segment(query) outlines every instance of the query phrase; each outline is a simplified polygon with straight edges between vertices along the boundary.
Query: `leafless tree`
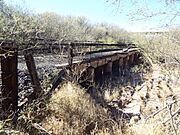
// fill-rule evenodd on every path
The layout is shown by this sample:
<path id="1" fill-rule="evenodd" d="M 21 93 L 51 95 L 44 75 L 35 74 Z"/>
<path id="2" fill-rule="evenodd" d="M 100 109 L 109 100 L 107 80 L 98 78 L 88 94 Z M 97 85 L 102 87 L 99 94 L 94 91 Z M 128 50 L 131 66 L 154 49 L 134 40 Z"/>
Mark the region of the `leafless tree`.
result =
<path id="1" fill-rule="evenodd" d="M 143 20 L 159 18 L 160 22 L 159 20 L 160 25 L 164 27 L 171 26 L 179 26 L 179 24 L 177 24 L 177 20 L 180 16 L 179 0 L 157 0 L 153 1 L 143 0 L 127 0 L 129 1 L 123 0 L 107 0 L 106 2 L 111 4 L 115 6 L 115 9 L 117 9 L 117 13 L 127 13 L 127 17 L 128 15 L 130 19 L 134 21 L 143 21 Z M 163 5 L 160 7 L 158 6 L 157 8 L 153 7 L 156 5 L 151 3 L 155 3 L 155 2 L 159 5 Z"/>

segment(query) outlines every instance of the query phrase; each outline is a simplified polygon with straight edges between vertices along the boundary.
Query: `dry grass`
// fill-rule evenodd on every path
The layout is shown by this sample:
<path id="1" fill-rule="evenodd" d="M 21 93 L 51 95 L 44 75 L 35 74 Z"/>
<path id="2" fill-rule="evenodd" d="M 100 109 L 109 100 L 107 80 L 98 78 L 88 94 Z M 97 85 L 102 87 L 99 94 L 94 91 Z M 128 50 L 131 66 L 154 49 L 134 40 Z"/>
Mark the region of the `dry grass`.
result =
<path id="1" fill-rule="evenodd" d="M 150 123 L 148 124 L 135 124 L 127 129 L 126 134 L 131 135 L 165 135 L 163 128 L 163 126 L 160 126 L 159 122 L 158 124 L 156 123 Z"/>
<path id="2" fill-rule="evenodd" d="M 13 132 L 19 134 L 30 134 L 36 135 L 40 134 L 67 135 L 80 135 L 84 134 L 99 135 L 163 135 L 175 134 L 174 130 L 172 126 L 172 122 L 169 110 L 166 106 L 172 102 L 168 101 L 176 101 L 174 100 L 169 100 L 169 98 L 176 94 L 180 90 L 176 87 L 175 91 L 172 87 L 172 92 L 164 80 L 160 80 L 156 79 L 157 83 L 152 83 L 151 77 L 155 74 L 161 78 L 162 74 L 167 72 L 162 72 L 154 71 L 154 73 L 147 75 L 146 82 L 140 86 L 135 87 L 136 94 L 140 96 L 139 97 L 138 101 L 141 105 L 141 119 L 137 119 L 136 117 L 132 117 L 129 123 L 119 123 L 111 119 L 111 117 L 106 108 L 100 107 L 102 106 L 96 104 L 89 94 L 86 93 L 84 89 L 80 88 L 78 85 L 70 83 L 66 83 L 57 91 L 52 96 L 49 101 L 36 102 L 25 109 L 21 114 L 19 120 L 21 127 L 18 128 L 23 132 Z M 114 100 L 118 101 L 118 100 L 122 99 L 123 92 L 129 92 L 130 87 L 116 88 L 114 90 L 104 92 L 104 98 L 106 102 L 110 102 Z M 180 131 L 178 128 L 178 122 L 180 119 L 178 113 L 173 116 L 174 121 L 173 125 L 176 126 L 177 133 L 179 135 Z M 180 107 L 180 103 L 178 102 L 172 105 L 171 113 L 174 114 Z M 153 115 L 153 113 L 159 111 L 159 113 Z M 131 98 L 128 102 L 132 102 Z M 161 68 L 155 68 L 159 70 Z M 175 97 L 177 101 L 178 97 Z M 26 125 L 23 128 L 22 125 Z"/>
<path id="3" fill-rule="evenodd" d="M 109 120 L 108 115 L 104 109 L 99 106 L 94 104 L 90 97 L 86 94 L 84 90 L 80 89 L 77 85 L 69 83 L 68 83 L 62 87 L 58 92 L 56 92 L 50 100 L 50 102 L 48 105 L 48 109 L 53 113 L 49 115 L 51 116 L 45 118 L 42 123 L 43 127 L 52 132 L 55 134 L 61 134 L 59 133 L 68 134 L 80 134 L 89 133 L 96 129 L 97 128 L 102 128 L 104 127 L 106 122 Z"/>
<path id="4" fill-rule="evenodd" d="M 83 89 L 76 85 L 71 83 L 66 83 L 59 90 L 55 92 L 48 102 L 44 102 L 36 103 L 32 105 L 23 111 L 20 119 L 22 124 L 23 123 L 27 125 L 24 128 L 28 133 L 33 134 L 41 134 L 46 133 L 56 135 L 61 135 L 59 134 L 68 135 L 74 135 L 91 134 L 95 135 L 96 134 L 106 135 L 117 134 L 121 135 L 122 133 L 121 126 L 123 125 L 118 125 L 115 121 L 111 119 L 106 109 L 98 105 L 91 99 L 90 95 L 86 93 Z"/>
<path id="5" fill-rule="evenodd" d="M 167 71 L 167 69 L 161 68 L 157 65 L 154 64 L 152 68 L 152 72 L 148 73 L 143 84 L 138 86 L 134 88 L 130 86 L 120 87 L 116 87 L 113 89 L 107 88 L 101 95 L 106 103 L 110 103 L 114 101 L 121 101 L 122 105 L 120 108 L 125 106 L 130 103 L 134 102 L 135 99 L 140 106 L 141 119 L 136 117 L 132 117 L 129 123 L 120 123 L 119 119 L 115 121 L 111 118 L 112 116 L 109 109 L 98 105 L 86 91 L 79 86 L 70 82 L 63 84 L 60 89 L 53 93 L 52 97 L 47 101 L 35 102 L 24 109 L 19 118 L 19 123 L 16 130 L 2 129 L 6 132 L 14 132 L 11 134 L 24 135 L 28 134 L 33 135 L 49 134 L 58 135 L 80 135 L 84 134 L 99 135 L 173 135 L 177 131 L 177 135 L 180 134 L 179 125 L 180 125 L 179 120 L 180 122 L 179 112 L 177 112 L 180 108 L 180 103 L 179 101 L 171 105 L 171 109 L 168 108 L 170 104 L 180 98 L 179 87 L 178 79 L 174 79 L 179 77 L 179 70 Z M 132 91 L 135 91 L 136 96 L 131 94 Z M 171 114 L 175 114 L 172 118 Z M 155 112 L 159 112 L 154 115 Z"/>
<path id="6" fill-rule="evenodd" d="M 142 49 L 147 56 L 150 57 L 153 62 L 161 64 L 167 64 L 172 66 L 173 65 L 180 64 L 180 56 L 179 52 L 180 48 L 180 43 L 179 41 L 180 37 L 179 35 L 180 29 L 178 28 L 174 29 L 172 29 L 166 32 L 159 35 L 156 35 L 154 32 L 154 35 L 150 35 L 140 34 L 132 35 L 132 39 L 135 44 Z"/>

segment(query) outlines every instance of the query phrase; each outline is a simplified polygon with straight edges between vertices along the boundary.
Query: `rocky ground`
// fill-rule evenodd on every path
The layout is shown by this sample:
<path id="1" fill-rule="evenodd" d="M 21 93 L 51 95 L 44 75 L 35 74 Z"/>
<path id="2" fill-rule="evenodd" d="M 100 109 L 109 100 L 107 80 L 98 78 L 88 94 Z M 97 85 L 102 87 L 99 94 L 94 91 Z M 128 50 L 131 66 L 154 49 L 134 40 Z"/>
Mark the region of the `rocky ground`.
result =
<path id="1" fill-rule="evenodd" d="M 180 123 L 180 76 L 179 78 L 180 71 L 176 70 L 172 71 L 172 74 L 167 74 L 170 71 L 164 70 L 156 65 L 153 65 L 152 72 L 144 76 L 144 83 L 135 87 L 130 86 L 122 87 L 121 89 L 121 93 L 114 92 L 114 93 L 105 92 L 105 98 L 108 104 L 108 106 L 111 111 L 116 118 L 116 119 L 121 118 L 129 119 L 129 123 L 131 131 L 135 134 L 144 134 L 139 129 L 143 127 L 147 130 L 147 134 L 161 134 L 159 133 L 165 134 L 180 134 L 180 129 L 179 131 Z M 155 131 L 156 126 L 159 126 L 157 131 Z M 163 133 L 163 130 L 167 132 Z M 168 128 L 168 130 L 164 129 Z"/>
<path id="2" fill-rule="evenodd" d="M 126 129 L 125 134 L 130 135 L 146 135 L 144 134 L 153 135 L 166 135 L 164 134 L 172 135 L 176 135 L 180 134 L 180 87 L 180 73 L 179 69 L 175 69 L 170 71 L 166 69 L 160 67 L 154 64 L 150 72 L 136 72 L 132 69 L 127 72 L 126 70 L 126 76 L 114 77 L 114 81 L 110 84 L 102 87 L 93 91 L 95 94 L 89 93 L 95 102 L 101 106 L 109 115 L 112 119 L 118 123 L 122 123 L 122 122 L 126 124 Z M 18 86 L 27 91 L 32 91 L 27 87 L 30 87 L 30 79 L 26 70 L 19 70 L 20 77 L 19 79 L 22 84 Z M 47 74 L 47 78 L 53 74 L 56 69 L 48 69 L 46 66 L 42 68 L 38 68 L 38 72 L 42 81 L 44 78 L 40 74 Z M 9 129 L 6 133 L 11 131 Z M 12 131 L 14 134 L 16 131 Z M 17 135 L 19 132 L 17 131 Z"/>
<path id="3" fill-rule="evenodd" d="M 64 62 L 66 62 L 64 57 L 59 55 L 37 55 L 35 56 L 34 56 L 36 67 L 39 79 L 44 90 L 47 90 L 48 87 L 50 87 L 50 83 L 51 83 L 55 76 L 57 76 L 59 71 L 56 67 L 55 65 Z M 23 56 L 19 56 L 18 59 L 18 70 L 19 88 L 19 104 L 23 104 L 22 103 L 33 91 L 31 83 L 31 79 L 28 72 L 24 57 Z"/>

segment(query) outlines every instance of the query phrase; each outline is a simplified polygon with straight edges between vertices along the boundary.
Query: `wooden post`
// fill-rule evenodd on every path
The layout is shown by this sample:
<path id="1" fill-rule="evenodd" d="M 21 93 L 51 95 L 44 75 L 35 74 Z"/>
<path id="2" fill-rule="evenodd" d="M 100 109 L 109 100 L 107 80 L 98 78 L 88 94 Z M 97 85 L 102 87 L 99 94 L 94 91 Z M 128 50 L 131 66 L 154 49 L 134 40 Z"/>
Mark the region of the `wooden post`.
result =
<path id="1" fill-rule="evenodd" d="M 134 55 L 134 63 L 138 64 L 140 59 L 139 60 L 140 56 L 140 53 L 138 52 L 137 51 Z"/>
<path id="2" fill-rule="evenodd" d="M 128 55 L 124 58 L 125 60 L 124 59 L 125 65 L 124 63 L 125 68 L 129 68 L 129 63 L 130 57 Z"/>
<path id="3" fill-rule="evenodd" d="M 104 72 L 103 72 L 106 77 L 111 78 L 112 76 L 112 67 L 113 63 L 114 62 L 110 61 L 105 65 L 104 66 Z"/>
<path id="4" fill-rule="evenodd" d="M 120 58 L 119 61 L 119 75 L 122 76 L 123 74 L 123 58 Z"/>
<path id="5" fill-rule="evenodd" d="M 119 60 L 115 60 L 117 61 L 113 61 L 112 68 L 112 72 L 113 76 L 119 76 L 120 72 L 119 74 Z"/>
<path id="6" fill-rule="evenodd" d="M 24 54 L 27 67 L 31 78 L 32 84 L 34 91 L 33 91 L 35 98 L 39 97 L 41 94 L 42 90 L 38 76 L 36 69 L 35 62 L 33 56 L 31 52 L 25 51 Z"/>
<path id="7" fill-rule="evenodd" d="M 124 76 L 128 77 L 130 74 L 129 75 L 130 71 L 130 58 L 128 54 L 124 59 Z"/>
<path id="8" fill-rule="evenodd" d="M 1 64 L 1 73 L 2 85 L 1 89 L 2 95 L 2 109 L 4 112 L 5 113 L 3 117 L 5 118 L 9 116 L 7 115 L 10 115 L 10 113 L 15 112 L 18 108 L 18 81 L 17 64 L 17 48 L 14 47 L 13 43 L 7 44 L 4 43 L 2 47 L 1 45 L 0 51 L 1 57 L 0 56 Z"/>
<path id="9" fill-rule="evenodd" d="M 130 66 L 133 66 L 134 62 L 134 55 L 136 54 L 132 54 L 130 57 Z"/>
<path id="10" fill-rule="evenodd" d="M 73 49 L 71 41 L 68 45 L 68 74 L 70 78 L 70 81 L 72 81 L 72 77 L 73 75 L 72 71 L 73 57 Z"/>
<path id="11" fill-rule="evenodd" d="M 94 79 L 95 75 L 94 76 L 95 72 L 94 74 L 95 68 L 91 66 L 87 68 L 87 78 L 88 76 L 87 81 L 89 84 L 89 85 L 94 86 L 94 85 L 95 79 L 94 81 L 95 77 Z"/>
<path id="12" fill-rule="evenodd" d="M 103 69 L 104 71 L 103 66 L 98 66 L 100 67 L 96 67 L 94 71 L 95 77 L 94 76 L 95 82 L 96 83 L 100 85 L 98 86 L 102 86 L 104 80 L 102 79 L 104 79 L 103 74 Z"/>

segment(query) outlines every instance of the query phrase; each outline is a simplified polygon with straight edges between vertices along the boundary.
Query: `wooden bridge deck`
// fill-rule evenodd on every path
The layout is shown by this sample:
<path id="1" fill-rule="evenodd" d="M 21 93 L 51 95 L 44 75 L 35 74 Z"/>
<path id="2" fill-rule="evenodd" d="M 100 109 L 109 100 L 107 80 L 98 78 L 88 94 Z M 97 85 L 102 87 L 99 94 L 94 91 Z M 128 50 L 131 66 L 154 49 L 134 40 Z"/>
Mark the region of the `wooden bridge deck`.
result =
<path id="1" fill-rule="evenodd" d="M 89 66 L 91 66 L 95 68 L 99 66 L 101 66 L 105 64 L 107 64 L 108 61 L 114 61 L 119 59 L 122 58 L 129 56 L 130 56 L 135 53 L 140 49 L 137 48 L 124 48 L 126 49 L 121 49 L 114 51 L 105 52 L 101 52 L 90 54 L 83 55 L 79 57 L 78 55 L 78 57 L 74 57 L 74 59 L 72 63 L 74 65 L 79 65 L 79 68 L 81 64 L 82 65 L 86 67 Z M 66 63 L 56 64 L 55 67 L 59 69 L 65 68 L 69 66 L 69 64 L 67 61 Z"/>

